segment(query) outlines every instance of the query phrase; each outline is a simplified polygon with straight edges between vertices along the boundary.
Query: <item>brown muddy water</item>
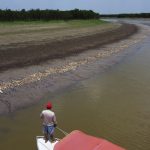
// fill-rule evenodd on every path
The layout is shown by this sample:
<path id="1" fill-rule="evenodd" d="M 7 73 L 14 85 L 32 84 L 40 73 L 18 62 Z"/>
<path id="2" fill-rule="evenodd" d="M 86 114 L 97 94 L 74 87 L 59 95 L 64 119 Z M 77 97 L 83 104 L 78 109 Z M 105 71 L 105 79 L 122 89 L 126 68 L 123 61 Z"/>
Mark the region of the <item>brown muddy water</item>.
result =
<path id="1" fill-rule="evenodd" d="M 40 103 L 27 109 L 22 110 L 15 113 L 11 116 L 6 116 L 0 117 L 0 150 L 31 150 L 36 149 L 35 135 L 41 135 L 41 124 L 39 116 L 45 102 L 50 99 L 54 106 L 54 110 L 56 113 L 59 127 L 68 132 L 76 129 L 81 130 L 91 135 L 104 138 L 129 150 L 150 150 L 150 77 L 150 46 L 149 42 L 150 38 L 148 38 L 141 43 L 137 44 L 129 49 L 130 53 L 120 59 L 118 63 L 102 73 L 98 73 L 89 79 L 81 81 L 75 85 L 58 93 L 47 93 Z M 57 131 L 56 134 L 58 137 L 62 137 L 62 134 Z"/>

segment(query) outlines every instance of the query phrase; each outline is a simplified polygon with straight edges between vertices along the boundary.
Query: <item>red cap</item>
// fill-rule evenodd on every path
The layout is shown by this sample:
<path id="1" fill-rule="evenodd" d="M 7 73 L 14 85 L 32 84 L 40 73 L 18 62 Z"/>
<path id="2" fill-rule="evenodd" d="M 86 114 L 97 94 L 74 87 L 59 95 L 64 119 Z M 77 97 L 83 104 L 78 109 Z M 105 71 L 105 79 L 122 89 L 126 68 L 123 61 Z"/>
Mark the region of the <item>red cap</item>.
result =
<path id="1" fill-rule="evenodd" d="M 48 109 L 51 109 L 52 107 L 51 101 L 50 103 L 49 101 L 46 105 L 47 110 Z"/>

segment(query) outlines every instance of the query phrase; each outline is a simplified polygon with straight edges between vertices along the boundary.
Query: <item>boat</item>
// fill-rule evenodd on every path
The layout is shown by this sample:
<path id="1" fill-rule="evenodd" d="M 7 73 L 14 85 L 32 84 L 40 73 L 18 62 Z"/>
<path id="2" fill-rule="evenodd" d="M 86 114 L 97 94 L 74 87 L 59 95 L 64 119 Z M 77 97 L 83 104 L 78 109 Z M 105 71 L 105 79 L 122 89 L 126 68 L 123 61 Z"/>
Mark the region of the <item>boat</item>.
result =
<path id="1" fill-rule="evenodd" d="M 37 136 L 36 138 L 37 142 L 37 146 L 38 150 L 125 150 L 125 149 L 104 139 L 95 137 L 90 135 L 88 135 L 78 130 L 74 130 L 76 131 L 73 131 L 69 134 L 64 137 L 64 138 L 60 140 L 58 139 L 54 142 L 53 143 L 49 141 L 46 144 L 43 136 Z"/>

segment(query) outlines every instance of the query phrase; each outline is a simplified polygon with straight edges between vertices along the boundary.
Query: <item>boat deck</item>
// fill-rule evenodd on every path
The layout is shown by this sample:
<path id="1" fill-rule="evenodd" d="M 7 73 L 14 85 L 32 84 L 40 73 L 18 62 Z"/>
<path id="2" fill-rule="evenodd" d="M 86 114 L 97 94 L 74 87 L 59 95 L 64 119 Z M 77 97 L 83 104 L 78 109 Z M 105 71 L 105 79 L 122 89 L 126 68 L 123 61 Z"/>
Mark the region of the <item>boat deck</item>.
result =
<path id="1" fill-rule="evenodd" d="M 37 149 L 40 150 L 53 150 L 55 145 L 59 140 L 57 138 L 55 142 L 51 142 L 49 141 L 45 143 L 44 136 L 38 136 L 36 137 L 37 145 Z"/>

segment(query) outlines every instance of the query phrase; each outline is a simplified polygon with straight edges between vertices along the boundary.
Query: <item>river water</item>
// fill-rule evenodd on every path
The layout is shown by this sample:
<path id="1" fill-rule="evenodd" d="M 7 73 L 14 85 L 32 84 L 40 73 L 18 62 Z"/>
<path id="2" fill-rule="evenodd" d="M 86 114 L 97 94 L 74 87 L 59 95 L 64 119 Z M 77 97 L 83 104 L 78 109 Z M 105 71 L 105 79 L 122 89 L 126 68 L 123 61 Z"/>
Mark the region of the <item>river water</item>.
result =
<path id="1" fill-rule="evenodd" d="M 59 126 L 61 128 L 68 132 L 77 129 L 85 132 L 94 136 L 100 137 L 104 138 L 129 150 L 150 150 L 150 86 L 150 37 L 147 37 L 144 41 L 128 48 L 129 54 L 121 58 L 118 63 L 105 70 L 105 72 L 101 72 L 94 75 L 89 79 L 81 81 L 65 90 L 59 92 L 59 94 L 51 93 L 47 93 L 46 95 L 40 103 L 27 109 L 20 110 L 11 116 L 6 116 L 0 117 L 0 149 L 11 150 L 9 149 L 18 150 L 27 150 L 36 149 L 35 136 L 37 135 L 41 135 L 41 130 L 39 114 L 43 108 L 43 103 L 50 99 L 54 105 L 54 109 L 56 113 Z M 62 134 L 56 131 L 57 136 L 62 137 Z M 148 26 L 149 22 L 145 22 Z"/>

